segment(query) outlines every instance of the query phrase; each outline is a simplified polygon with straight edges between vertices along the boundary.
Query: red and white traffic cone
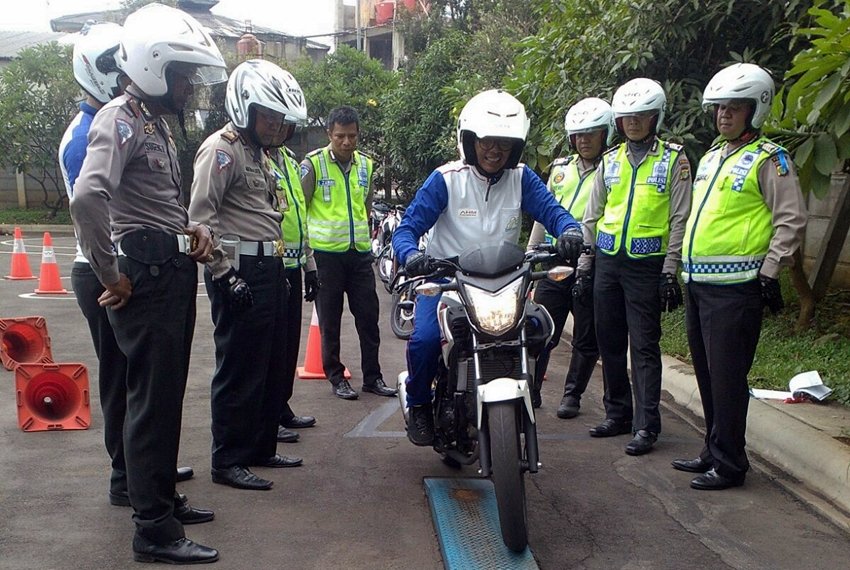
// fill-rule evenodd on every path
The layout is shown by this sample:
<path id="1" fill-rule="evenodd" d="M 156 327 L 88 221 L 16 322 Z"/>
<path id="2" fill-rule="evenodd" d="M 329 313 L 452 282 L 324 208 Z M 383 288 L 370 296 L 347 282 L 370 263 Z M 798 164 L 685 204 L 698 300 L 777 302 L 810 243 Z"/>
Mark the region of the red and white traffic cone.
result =
<path id="1" fill-rule="evenodd" d="M 35 294 L 67 294 L 66 290 L 62 288 L 58 265 L 56 261 L 51 237 L 49 232 L 44 232 L 43 244 L 42 261 L 40 270 L 39 285 L 35 290 Z"/>
<path id="2" fill-rule="evenodd" d="M 6 279 L 15 280 L 22 280 L 35 279 L 30 266 L 26 252 L 21 230 L 20 227 L 15 227 L 14 234 L 14 239 L 13 252 L 11 258 L 11 267 L 10 274 L 6 276 Z"/>

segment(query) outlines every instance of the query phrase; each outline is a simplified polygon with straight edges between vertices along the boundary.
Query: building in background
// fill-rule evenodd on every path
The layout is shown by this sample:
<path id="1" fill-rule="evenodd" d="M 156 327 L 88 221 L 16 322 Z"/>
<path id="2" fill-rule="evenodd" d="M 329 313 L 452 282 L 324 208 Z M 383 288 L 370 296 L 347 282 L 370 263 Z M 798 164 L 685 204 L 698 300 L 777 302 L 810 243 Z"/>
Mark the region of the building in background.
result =
<path id="1" fill-rule="evenodd" d="M 369 57 L 381 61 L 386 69 L 397 70 L 404 59 L 404 38 L 396 28 L 396 23 L 405 13 L 427 15 L 431 4 L 424 0 L 356 0 L 356 5 L 345 5 L 342 0 L 337 0 L 336 11 L 336 45 L 344 44 L 364 51 Z"/>

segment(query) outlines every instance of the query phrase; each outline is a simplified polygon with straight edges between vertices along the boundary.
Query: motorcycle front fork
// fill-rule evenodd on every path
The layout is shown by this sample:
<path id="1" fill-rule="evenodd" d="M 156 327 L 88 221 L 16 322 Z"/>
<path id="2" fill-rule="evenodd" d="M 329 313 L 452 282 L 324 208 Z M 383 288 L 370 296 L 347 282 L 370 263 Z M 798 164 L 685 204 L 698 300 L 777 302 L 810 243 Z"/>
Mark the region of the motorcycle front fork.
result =
<path id="1" fill-rule="evenodd" d="M 521 465 L 523 472 L 537 473 L 539 468 L 539 451 L 536 427 L 536 423 L 529 420 L 527 411 L 521 400 L 517 400 L 516 404 L 521 412 L 522 422 L 521 428 L 524 435 L 525 445 L 520 447 L 525 450 L 525 458 L 520 458 Z M 490 454 L 489 425 L 485 424 L 478 433 L 479 455 L 480 471 L 482 476 L 489 477 L 492 470 Z"/>

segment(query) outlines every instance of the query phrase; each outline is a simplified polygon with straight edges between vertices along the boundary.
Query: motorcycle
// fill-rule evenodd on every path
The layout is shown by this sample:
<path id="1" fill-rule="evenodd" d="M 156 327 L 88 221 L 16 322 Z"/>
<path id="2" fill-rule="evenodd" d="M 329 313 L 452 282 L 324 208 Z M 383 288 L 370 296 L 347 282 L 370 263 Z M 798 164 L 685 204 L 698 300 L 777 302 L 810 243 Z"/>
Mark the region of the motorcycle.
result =
<path id="1" fill-rule="evenodd" d="M 394 206 L 380 199 L 375 199 L 372 204 L 372 207 L 369 213 L 369 222 L 371 242 L 371 246 L 373 257 L 377 260 L 385 244 L 386 240 L 380 235 L 382 230 L 382 224 Z"/>
<path id="2" fill-rule="evenodd" d="M 438 373 L 435 379 L 433 405 L 435 433 L 434 448 L 446 464 L 458 467 L 478 462 L 482 476 L 491 478 L 494 487 L 503 541 L 510 550 L 520 552 L 526 548 L 528 541 L 524 473 L 537 473 L 540 464 L 535 419 L 530 393 L 537 358 L 552 337 L 554 326 L 549 312 L 529 299 L 533 282 L 545 278 L 561 281 L 571 275 L 572 268 L 558 265 L 547 271 L 534 271 L 537 262 L 553 262 L 558 258 L 552 246 L 544 243 L 528 253 L 514 243 L 476 245 L 464 252 L 455 260 L 434 260 L 435 269 L 416 290 L 416 295 L 441 296 L 437 311 L 442 343 Z M 398 395 L 406 425 L 409 420 L 406 398 L 407 371 L 398 375 Z"/>

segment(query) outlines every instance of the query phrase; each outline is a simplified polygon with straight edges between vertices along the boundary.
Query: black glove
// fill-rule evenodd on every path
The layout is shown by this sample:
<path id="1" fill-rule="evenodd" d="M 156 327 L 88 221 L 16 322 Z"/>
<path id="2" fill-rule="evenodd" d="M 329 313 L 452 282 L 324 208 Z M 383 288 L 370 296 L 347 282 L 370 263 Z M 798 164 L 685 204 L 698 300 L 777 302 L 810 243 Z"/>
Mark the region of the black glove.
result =
<path id="1" fill-rule="evenodd" d="M 579 300 L 582 302 L 586 302 L 591 298 L 592 294 L 593 280 L 590 273 L 578 273 L 574 283 L 571 289 L 571 293 L 574 300 Z"/>
<path id="2" fill-rule="evenodd" d="M 761 294 L 764 306 L 768 307 L 773 314 L 777 314 L 784 308 L 785 304 L 782 295 L 779 280 L 759 274 L 759 280 L 761 287 Z"/>
<path id="3" fill-rule="evenodd" d="M 305 273 L 304 278 L 304 301 L 311 302 L 315 300 L 321 285 L 318 276 L 316 269 Z"/>
<path id="4" fill-rule="evenodd" d="M 563 232 L 557 240 L 557 250 L 560 257 L 567 263 L 574 266 L 577 262 L 582 251 L 583 241 L 583 234 L 581 230 L 577 228 L 570 228 Z"/>
<path id="5" fill-rule="evenodd" d="M 408 277 L 411 277 L 427 275 L 433 271 L 432 263 L 433 259 L 425 253 L 421 251 L 418 251 L 408 256 L 404 268 Z"/>
<path id="6" fill-rule="evenodd" d="M 216 281 L 225 293 L 231 305 L 235 307 L 251 307 L 253 304 L 253 297 L 248 285 L 239 275 L 235 269 L 231 268 L 226 274 Z"/>
<path id="7" fill-rule="evenodd" d="M 660 277 L 659 290 L 662 311 L 672 312 L 682 304 L 683 300 L 682 290 L 675 274 L 671 273 L 662 273 Z"/>

